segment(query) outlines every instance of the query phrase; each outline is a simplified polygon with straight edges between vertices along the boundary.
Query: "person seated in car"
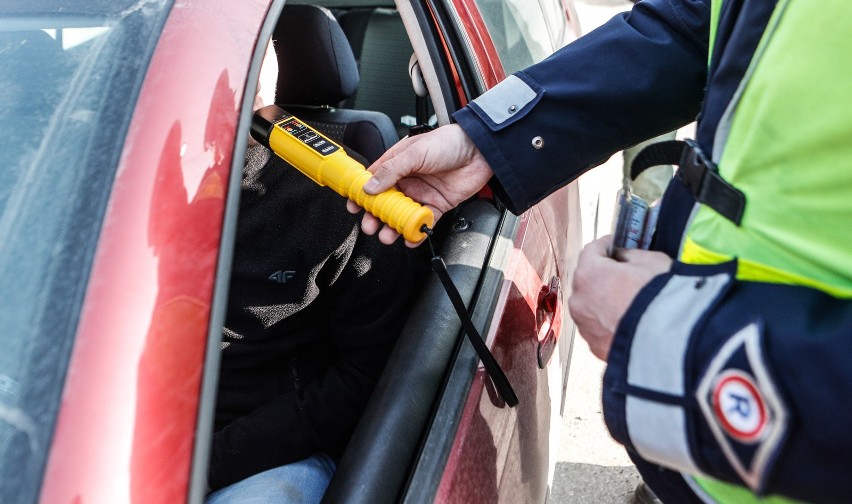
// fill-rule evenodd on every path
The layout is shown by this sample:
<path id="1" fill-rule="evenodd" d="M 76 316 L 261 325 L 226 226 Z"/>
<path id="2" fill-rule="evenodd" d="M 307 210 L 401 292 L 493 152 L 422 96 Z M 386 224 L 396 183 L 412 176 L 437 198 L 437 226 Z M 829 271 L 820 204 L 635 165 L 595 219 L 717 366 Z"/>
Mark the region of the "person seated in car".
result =
<path id="1" fill-rule="evenodd" d="M 312 181 L 265 148 L 253 142 L 248 148 L 242 182 L 238 221 L 228 305 L 223 340 L 214 433 L 207 481 L 212 491 L 206 502 L 319 502 L 341 454 L 373 390 L 402 326 L 423 271 L 422 262 L 400 242 L 390 247 L 360 232 L 358 220 L 346 210 L 346 200 Z M 260 86 L 254 109 L 264 105 L 260 92 L 275 85 Z M 264 61 L 264 69 L 275 61 L 274 56 Z"/>

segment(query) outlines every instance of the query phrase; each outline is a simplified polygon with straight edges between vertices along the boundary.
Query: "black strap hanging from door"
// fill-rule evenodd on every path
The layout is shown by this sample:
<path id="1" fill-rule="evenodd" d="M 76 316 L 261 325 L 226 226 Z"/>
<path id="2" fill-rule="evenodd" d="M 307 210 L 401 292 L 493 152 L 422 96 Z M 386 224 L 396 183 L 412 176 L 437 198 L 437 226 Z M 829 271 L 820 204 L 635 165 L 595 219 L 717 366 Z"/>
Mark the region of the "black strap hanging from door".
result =
<path id="1" fill-rule="evenodd" d="M 431 241 L 431 230 L 424 227 L 424 231 L 427 235 L 427 241 L 432 253 L 431 265 L 442 284 L 462 324 L 466 335 L 484 366 L 486 371 L 500 396 L 510 408 L 518 404 L 519 400 L 503 370 L 488 348 L 472 321 L 462 298 L 454 284 L 443 260 L 436 252 Z"/>
<path id="2" fill-rule="evenodd" d="M 465 334 L 482 362 L 495 387 L 508 406 L 513 407 L 517 405 L 519 401 L 508 379 L 505 375 L 499 364 L 489 350 L 473 323 L 469 315 L 461 297 L 450 277 L 443 259 L 439 256 L 434 256 L 431 260 L 433 271 L 437 274 L 447 293 L 463 325 Z"/>
<path id="3" fill-rule="evenodd" d="M 441 282 L 461 322 L 466 335 L 484 366 L 486 371 L 500 396 L 510 408 L 518 404 L 519 400 L 503 370 L 488 348 L 472 321 L 462 298 L 451 278 L 443 260 L 436 252 L 431 239 L 432 230 L 425 226 L 422 231 L 427 235 L 426 239 L 432 253 L 431 266 Z M 410 137 L 433 130 L 433 128 L 427 124 L 420 124 L 410 128 Z"/>

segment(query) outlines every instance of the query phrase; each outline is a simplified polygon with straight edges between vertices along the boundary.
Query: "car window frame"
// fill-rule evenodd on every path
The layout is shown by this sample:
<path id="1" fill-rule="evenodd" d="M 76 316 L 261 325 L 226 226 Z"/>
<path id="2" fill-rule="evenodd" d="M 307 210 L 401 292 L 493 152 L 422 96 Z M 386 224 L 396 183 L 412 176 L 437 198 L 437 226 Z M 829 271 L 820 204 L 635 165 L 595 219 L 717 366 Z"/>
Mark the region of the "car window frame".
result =
<path id="1" fill-rule="evenodd" d="M 209 490 L 207 480 L 215 416 L 218 378 L 221 359 L 221 344 L 228 302 L 231 271 L 236 240 L 241 184 L 253 113 L 253 107 L 262 63 L 266 53 L 266 48 L 287 0 L 272 0 L 263 23 L 258 32 L 254 51 L 249 64 L 245 90 L 240 103 L 240 111 L 238 119 L 220 241 L 219 254 L 214 283 L 208 336 L 200 388 L 196 429 L 196 440 L 193 449 L 188 497 L 189 503 L 203 503 Z"/>

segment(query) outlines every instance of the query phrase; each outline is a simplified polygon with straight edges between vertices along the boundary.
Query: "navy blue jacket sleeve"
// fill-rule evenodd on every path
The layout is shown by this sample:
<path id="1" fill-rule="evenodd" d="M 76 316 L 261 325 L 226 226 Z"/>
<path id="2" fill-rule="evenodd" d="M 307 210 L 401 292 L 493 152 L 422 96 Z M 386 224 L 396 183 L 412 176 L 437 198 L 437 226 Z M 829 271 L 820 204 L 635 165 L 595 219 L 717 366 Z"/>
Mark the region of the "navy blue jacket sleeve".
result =
<path id="1" fill-rule="evenodd" d="M 701 474 L 750 488 L 756 493 L 781 495 L 816 502 L 834 502 L 840 496 L 852 495 L 852 439 L 852 408 L 847 403 L 852 394 L 852 300 L 836 298 L 808 287 L 735 280 L 736 262 L 710 266 L 676 263 L 669 274 L 659 276 L 642 290 L 622 320 L 616 334 L 604 379 L 604 417 L 612 436 L 646 461 L 694 475 Z"/>
<path id="2" fill-rule="evenodd" d="M 508 78 L 453 115 L 490 163 L 496 177 L 492 184 L 512 212 L 520 213 L 619 150 L 693 121 L 698 112 L 706 80 L 709 27 L 709 0 L 645 0 L 635 5 L 631 12 L 622 14 L 563 48 L 547 59 Z"/>

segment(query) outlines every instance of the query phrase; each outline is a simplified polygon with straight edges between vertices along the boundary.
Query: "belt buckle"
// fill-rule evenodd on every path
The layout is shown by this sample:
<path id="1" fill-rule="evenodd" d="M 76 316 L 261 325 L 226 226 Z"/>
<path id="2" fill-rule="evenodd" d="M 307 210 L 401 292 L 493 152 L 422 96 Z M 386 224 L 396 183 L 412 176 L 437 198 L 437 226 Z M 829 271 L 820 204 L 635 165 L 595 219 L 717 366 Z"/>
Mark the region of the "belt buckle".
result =
<path id="1" fill-rule="evenodd" d="M 700 192 L 708 169 L 715 171 L 715 164 L 705 155 L 703 151 L 695 141 L 691 139 L 686 139 L 684 148 L 679 165 L 678 175 L 693 194 L 698 195 Z"/>

